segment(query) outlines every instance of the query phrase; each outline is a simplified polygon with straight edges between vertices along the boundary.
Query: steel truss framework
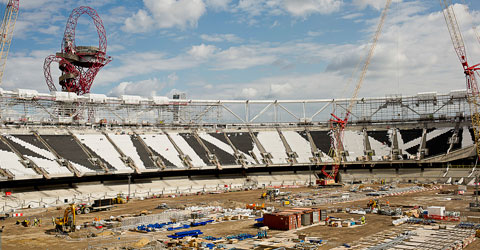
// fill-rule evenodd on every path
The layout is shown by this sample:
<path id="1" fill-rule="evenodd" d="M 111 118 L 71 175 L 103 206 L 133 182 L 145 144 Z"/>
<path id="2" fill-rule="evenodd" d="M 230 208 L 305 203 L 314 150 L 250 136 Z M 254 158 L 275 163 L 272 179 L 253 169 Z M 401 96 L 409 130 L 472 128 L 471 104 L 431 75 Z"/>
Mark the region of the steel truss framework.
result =
<path id="1" fill-rule="evenodd" d="M 67 124 L 78 125 L 101 124 L 124 125 L 165 126 L 171 125 L 202 126 L 209 125 L 216 126 L 220 125 L 227 126 L 231 124 L 249 125 L 272 124 L 288 124 L 292 125 L 303 124 L 327 125 L 333 109 L 339 114 L 345 113 L 350 99 L 286 100 L 174 100 L 163 97 L 161 103 L 155 97 L 149 99 L 136 96 L 129 96 L 134 98 L 98 96 L 103 98 L 93 98 L 89 96 L 64 95 L 60 92 L 49 94 L 44 94 L 29 90 L 4 91 L 0 89 L 0 122 L 4 124 Z M 412 96 L 391 96 L 375 98 L 358 98 L 354 107 L 351 111 L 351 120 L 353 124 L 365 123 L 386 124 L 405 123 L 423 121 L 453 120 L 470 115 L 467 96 L 465 91 L 452 91 L 448 94 L 422 93 Z"/>

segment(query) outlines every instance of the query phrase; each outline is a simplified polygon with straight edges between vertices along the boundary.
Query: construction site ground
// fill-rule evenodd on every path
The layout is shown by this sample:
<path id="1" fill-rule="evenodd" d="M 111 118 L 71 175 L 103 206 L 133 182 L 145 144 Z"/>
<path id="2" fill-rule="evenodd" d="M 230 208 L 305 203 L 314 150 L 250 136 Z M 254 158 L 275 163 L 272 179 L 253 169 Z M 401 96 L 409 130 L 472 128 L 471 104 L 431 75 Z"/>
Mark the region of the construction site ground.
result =
<path id="1" fill-rule="evenodd" d="M 127 231 L 116 233 L 108 230 L 91 228 L 82 229 L 67 236 L 56 233 L 52 224 L 52 217 L 63 216 L 64 207 L 56 208 L 29 209 L 24 211 L 25 217 L 8 218 L 0 222 L 0 226 L 6 226 L 1 239 L 2 249 L 87 249 L 91 247 L 103 247 L 110 249 L 121 241 L 133 247 L 137 244 L 155 239 L 163 238 L 173 232 L 140 233 Z M 264 190 L 255 190 L 208 194 L 146 199 L 142 200 L 132 200 L 127 204 L 118 204 L 113 210 L 77 215 L 77 225 L 93 221 L 96 216 L 103 219 L 126 214 L 137 214 L 143 210 L 148 210 L 155 214 L 164 211 L 155 207 L 165 202 L 171 208 L 183 208 L 189 206 L 221 206 L 225 208 L 245 207 L 247 203 L 260 203 L 265 202 L 266 206 L 274 206 L 282 210 L 290 207 L 281 207 L 278 203 L 261 200 L 260 197 Z M 269 230 L 269 236 L 282 235 L 289 237 L 295 237 L 299 234 L 320 238 L 328 242 L 319 249 L 330 249 L 346 243 L 351 244 L 358 241 L 362 238 L 394 227 L 390 216 L 371 214 L 366 214 L 367 223 L 363 226 L 348 228 L 337 228 L 317 225 L 290 232 Z M 389 201 L 391 207 L 402 206 L 445 206 L 447 211 L 459 211 L 463 217 L 469 215 L 480 217 L 480 213 L 470 212 L 468 208 L 469 203 L 474 201 L 473 190 L 469 190 L 467 194 L 459 196 L 439 194 L 439 190 L 432 190 L 423 192 L 380 198 L 381 203 Z M 196 228 L 202 230 L 204 236 L 224 237 L 228 235 L 243 233 L 257 234 L 257 229 L 253 227 L 254 219 L 231 221 L 220 222 Z M 344 208 L 366 207 L 367 199 L 317 207 L 328 209 L 343 207 Z M 16 224 L 16 220 L 31 219 L 36 217 L 42 221 L 41 227 L 24 227 Z M 299 188 L 283 189 L 281 191 L 296 193 L 318 192 L 319 189 L 303 187 Z M 329 215 L 342 218 L 353 218 L 358 219 L 361 215 L 342 213 L 330 213 Z M 477 240 L 464 249 L 480 249 L 480 240 Z M 443 189 L 456 189 L 456 186 L 444 186 Z M 90 237 L 92 233 L 96 233 L 96 237 Z M 339 188 L 348 191 L 348 187 Z"/>

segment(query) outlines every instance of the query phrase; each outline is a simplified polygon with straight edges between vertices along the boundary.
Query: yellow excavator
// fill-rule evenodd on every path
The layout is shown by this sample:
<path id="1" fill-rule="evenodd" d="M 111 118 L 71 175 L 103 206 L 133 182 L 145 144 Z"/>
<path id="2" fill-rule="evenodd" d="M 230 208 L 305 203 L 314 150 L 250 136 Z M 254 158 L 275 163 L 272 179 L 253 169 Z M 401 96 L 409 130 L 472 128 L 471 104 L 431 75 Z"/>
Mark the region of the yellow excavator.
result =
<path id="1" fill-rule="evenodd" d="M 74 232 L 75 230 L 76 220 L 75 216 L 76 206 L 75 204 L 71 204 L 66 208 L 64 212 L 64 216 L 62 217 L 58 217 L 54 219 L 55 227 L 57 231 L 66 233 L 67 232 Z"/>

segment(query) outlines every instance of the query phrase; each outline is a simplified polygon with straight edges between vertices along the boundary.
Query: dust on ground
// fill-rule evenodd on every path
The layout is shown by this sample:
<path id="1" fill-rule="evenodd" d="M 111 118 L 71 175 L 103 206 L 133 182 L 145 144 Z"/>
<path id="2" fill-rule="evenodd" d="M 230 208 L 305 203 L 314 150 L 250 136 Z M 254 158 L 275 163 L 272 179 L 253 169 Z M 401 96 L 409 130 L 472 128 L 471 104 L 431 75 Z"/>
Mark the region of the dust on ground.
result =
<path id="1" fill-rule="evenodd" d="M 70 235 L 60 235 L 53 232 L 52 217 L 63 216 L 63 209 L 50 208 L 32 209 L 25 211 L 26 216 L 19 219 L 39 217 L 42 221 L 41 227 L 25 227 L 14 224 L 18 218 L 8 218 L 4 221 L 0 221 L 0 226 L 6 226 L 2 238 L 2 249 L 86 249 L 90 246 L 109 246 L 118 245 L 122 242 L 129 246 L 148 244 L 151 240 L 164 237 L 172 232 L 139 233 L 127 231 L 120 233 L 113 233 L 108 230 L 90 228 L 81 230 Z M 173 198 L 156 198 L 141 200 L 132 200 L 127 204 L 120 204 L 110 211 L 104 211 L 81 215 L 77 215 L 77 225 L 93 221 L 96 216 L 105 219 L 115 216 L 130 214 L 137 214 L 143 210 L 150 210 L 153 214 L 162 213 L 163 209 L 155 209 L 158 205 L 165 203 L 171 208 L 183 208 L 189 206 L 221 206 L 225 208 L 245 207 L 246 203 L 266 203 L 266 206 L 275 206 L 282 210 L 289 207 L 279 207 L 279 204 L 260 199 L 263 190 L 244 191 L 210 194 L 181 196 Z M 367 223 L 365 226 L 349 228 L 337 228 L 322 226 L 315 226 L 300 230 L 294 234 L 304 234 L 321 238 L 329 242 L 320 249 L 329 249 L 345 243 L 350 244 L 364 237 L 392 228 L 390 216 L 366 214 Z M 474 201 L 473 190 L 469 190 L 469 195 L 458 196 L 438 194 L 438 190 L 434 190 L 391 197 L 379 198 L 382 203 L 388 200 L 391 206 L 445 206 L 447 210 L 459 211 L 464 215 L 471 215 L 480 216 L 480 213 L 468 212 L 468 204 Z M 205 236 L 223 237 L 228 235 L 244 233 L 256 234 L 257 229 L 253 227 L 254 219 L 236 221 L 229 221 L 207 225 L 200 228 Z M 365 207 L 368 199 L 331 205 L 317 206 L 326 209 L 344 207 Z M 316 189 L 304 187 L 281 190 L 294 194 L 309 192 L 324 192 L 321 190 L 336 190 L 334 189 Z M 361 216 L 343 213 L 329 214 L 336 217 L 357 219 Z M 465 249 L 480 249 L 480 241 L 477 240 Z M 270 230 L 269 235 L 276 235 L 284 231 Z M 455 186 L 445 186 L 444 190 L 455 189 Z M 335 188 L 346 192 L 348 187 Z"/>

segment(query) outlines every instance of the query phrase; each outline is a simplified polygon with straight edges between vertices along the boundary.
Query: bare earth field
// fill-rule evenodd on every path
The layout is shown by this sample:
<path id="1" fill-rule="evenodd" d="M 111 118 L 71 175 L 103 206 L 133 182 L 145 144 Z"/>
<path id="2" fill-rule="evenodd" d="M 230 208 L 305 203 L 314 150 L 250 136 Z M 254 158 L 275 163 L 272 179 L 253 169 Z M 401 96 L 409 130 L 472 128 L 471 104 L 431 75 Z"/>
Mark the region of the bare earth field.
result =
<path id="1" fill-rule="evenodd" d="M 20 225 L 15 225 L 17 218 L 9 218 L 0 222 L 0 226 L 6 226 L 2 238 L 2 249 L 86 249 L 90 246 L 96 246 L 103 245 L 107 248 L 119 242 L 129 242 L 133 244 L 143 238 L 151 239 L 163 238 L 173 232 L 142 233 L 132 232 L 126 232 L 116 235 L 111 235 L 110 231 L 104 232 L 102 237 L 102 230 L 92 229 L 83 229 L 79 232 L 75 232 L 69 237 L 53 233 L 52 217 L 63 216 L 63 209 L 50 208 L 32 209 L 24 211 L 27 216 L 20 218 L 40 218 L 42 222 L 42 227 L 24 227 Z M 157 198 L 142 200 L 133 200 L 126 204 L 117 205 L 113 210 L 93 213 L 77 216 L 77 225 L 87 222 L 92 222 L 96 216 L 105 219 L 114 216 L 138 213 L 143 210 L 148 210 L 158 214 L 164 210 L 155 209 L 160 203 L 165 203 L 172 208 L 181 208 L 194 205 L 219 206 L 227 208 L 244 207 L 246 203 L 255 203 L 262 202 L 260 196 L 263 190 L 244 191 L 215 194 L 195 195 L 172 198 Z M 315 226 L 299 230 L 295 234 L 303 233 L 309 236 L 319 237 L 328 241 L 321 249 L 329 249 L 345 243 L 352 243 L 364 237 L 386 230 L 393 229 L 391 217 L 382 215 L 366 214 L 367 222 L 365 226 L 350 228 L 337 228 L 322 226 Z M 435 190 L 379 199 L 382 203 L 388 200 L 391 206 L 412 206 L 416 205 L 425 207 L 433 205 L 444 206 L 450 211 L 460 211 L 463 216 L 469 215 L 480 216 L 480 213 L 474 213 L 467 210 L 469 203 L 473 201 L 471 189 L 466 195 L 460 196 L 437 194 L 439 190 Z M 244 233 L 250 233 L 256 235 L 257 229 L 253 227 L 255 221 L 251 220 L 233 221 L 211 224 L 198 228 L 202 230 L 204 236 L 210 236 L 221 237 L 233 234 Z M 322 208 L 357 207 L 366 207 L 367 200 L 350 202 L 325 206 Z M 281 190 L 296 193 L 317 192 L 322 190 L 305 188 L 298 188 Z M 360 215 L 341 213 L 329 214 L 341 218 L 353 218 L 358 219 Z M 86 239 L 87 230 L 100 234 L 101 236 Z M 465 249 L 480 249 L 480 241 L 478 240 Z M 266 206 L 275 206 L 281 209 L 285 209 L 277 203 L 266 202 Z M 272 230 L 268 234 L 273 235 L 284 232 Z M 455 189 L 455 186 L 445 186 L 444 189 Z M 447 200 L 457 197 L 462 200 Z"/>

